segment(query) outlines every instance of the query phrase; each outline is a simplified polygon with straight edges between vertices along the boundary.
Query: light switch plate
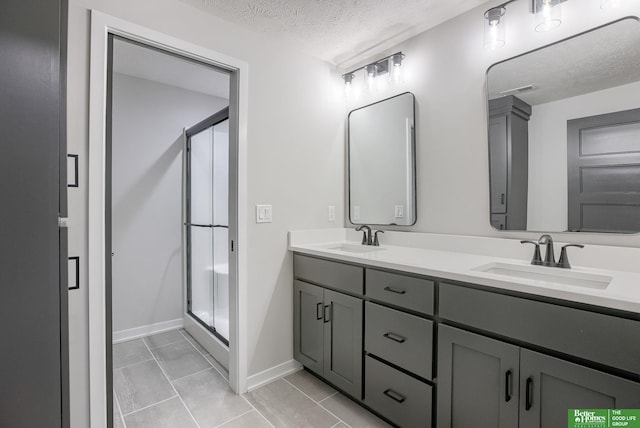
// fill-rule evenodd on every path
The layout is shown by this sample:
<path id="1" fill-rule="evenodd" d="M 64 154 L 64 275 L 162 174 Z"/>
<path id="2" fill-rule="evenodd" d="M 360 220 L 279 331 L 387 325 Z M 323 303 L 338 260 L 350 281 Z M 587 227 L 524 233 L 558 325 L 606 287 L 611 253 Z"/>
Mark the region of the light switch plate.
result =
<path id="1" fill-rule="evenodd" d="M 331 205 L 329 206 L 328 207 L 328 221 L 331 222 L 335 222 L 336 220 L 336 207 Z"/>
<path id="2" fill-rule="evenodd" d="M 395 218 L 403 218 L 404 216 L 404 206 L 402 205 L 395 205 Z"/>
<path id="3" fill-rule="evenodd" d="M 272 205 L 256 205 L 256 223 L 268 223 L 272 222 Z"/>
<path id="4" fill-rule="evenodd" d="M 360 219 L 360 206 L 355 205 L 354 207 L 353 205 L 352 220 L 355 221 L 359 221 Z"/>

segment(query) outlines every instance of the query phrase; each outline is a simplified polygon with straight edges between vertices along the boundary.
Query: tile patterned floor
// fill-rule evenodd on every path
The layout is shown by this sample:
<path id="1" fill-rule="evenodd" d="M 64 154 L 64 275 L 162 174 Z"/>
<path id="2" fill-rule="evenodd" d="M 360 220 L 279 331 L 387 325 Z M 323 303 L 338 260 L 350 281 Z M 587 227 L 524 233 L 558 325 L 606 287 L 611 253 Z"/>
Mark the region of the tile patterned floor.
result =
<path id="1" fill-rule="evenodd" d="M 243 395 L 235 395 L 227 383 L 228 375 L 207 352 L 184 330 L 175 330 L 117 344 L 113 348 L 114 382 L 114 428 L 191 428 L 302 428 L 342 428 L 389 427 L 389 425 L 305 371 L 300 371 Z"/>

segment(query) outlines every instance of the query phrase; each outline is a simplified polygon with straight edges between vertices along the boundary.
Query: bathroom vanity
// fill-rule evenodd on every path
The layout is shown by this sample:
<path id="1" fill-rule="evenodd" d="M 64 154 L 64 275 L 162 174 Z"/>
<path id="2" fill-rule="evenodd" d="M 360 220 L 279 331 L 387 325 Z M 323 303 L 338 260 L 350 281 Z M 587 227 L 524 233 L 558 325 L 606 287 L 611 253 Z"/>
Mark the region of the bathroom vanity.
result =
<path id="1" fill-rule="evenodd" d="M 552 271 L 549 281 L 508 276 L 490 266 L 527 267 L 527 262 L 429 249 L 384 246 L 376 249 L 353 242 L 300 244 L 292 241 L 289 248 L 294 252 L 294 357 L 306 368 L 385 419 L 400 427 L 566 427 L 568 408 L 640 408 L 640 298 L 634 289 L 638 274 L 577 269 L 562 277 L 562 269 L 535 267 Z"/>

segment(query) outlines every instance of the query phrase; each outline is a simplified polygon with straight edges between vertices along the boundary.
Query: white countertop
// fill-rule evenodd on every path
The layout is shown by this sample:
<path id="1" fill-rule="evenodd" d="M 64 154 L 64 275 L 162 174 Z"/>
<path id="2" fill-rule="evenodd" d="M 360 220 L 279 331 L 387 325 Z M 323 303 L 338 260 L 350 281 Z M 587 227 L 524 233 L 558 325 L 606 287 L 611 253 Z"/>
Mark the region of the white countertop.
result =
<path id="1" fill-rule="evenodd" d="M 586 268 L 573 265 L 571 272 L 577 274 L 593 275 L 611 277 L 611 281 L 605 289 L 599 289 L 526 278 L 514 278 L 494 273 L 482 272 L 473 269 L 494 263 L 504 263 L 518 267 L 538 269 L 544 273 L 549 272 L 566 271 L 565 269 L 536 266 L 531 266 L 528 260 L 504 258 L 451 251 L 384 245 L 374 251 L 359 253 L 330 248 L 343 245 L 360 246 L 359 242 L 341 240 L 323 241 L 319 237 L 333 239 L 341 235 L 326 233 L 318 234 L 316 239 L 309 239 L 308 232 L 303 240 L 290 237 L 289 249 L 295 252 L 349 262 L 452 280 L 477 284 L 494 288 L 514 291 L 626 311 L 640 313 L 640 277 L 639 273 Z"/>

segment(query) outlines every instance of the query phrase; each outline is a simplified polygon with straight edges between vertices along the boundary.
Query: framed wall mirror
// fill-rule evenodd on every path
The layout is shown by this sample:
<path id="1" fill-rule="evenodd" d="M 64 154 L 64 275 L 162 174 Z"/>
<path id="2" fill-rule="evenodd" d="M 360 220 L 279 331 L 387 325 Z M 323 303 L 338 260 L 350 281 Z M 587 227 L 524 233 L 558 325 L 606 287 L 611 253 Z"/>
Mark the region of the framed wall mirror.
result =
<path id="1" fill-rule="evenodd" d="M 640 24 L 637 18 L 625 18 L 562 41 L 493 65 L 487 72 L 491 223 L 497 229 L 508 230 L 631 233 L 640 232 Z"/>
<path id="2" fill-rule="evenodd" d="M 348 116 L 349 211 L 349 220 L 354 224 L 387 225 L 412 225 L 416 223 L 415 148 L 415 99 L 412 93 L 404 93 L 351 111 Z"/>

